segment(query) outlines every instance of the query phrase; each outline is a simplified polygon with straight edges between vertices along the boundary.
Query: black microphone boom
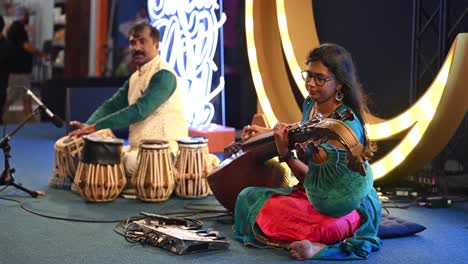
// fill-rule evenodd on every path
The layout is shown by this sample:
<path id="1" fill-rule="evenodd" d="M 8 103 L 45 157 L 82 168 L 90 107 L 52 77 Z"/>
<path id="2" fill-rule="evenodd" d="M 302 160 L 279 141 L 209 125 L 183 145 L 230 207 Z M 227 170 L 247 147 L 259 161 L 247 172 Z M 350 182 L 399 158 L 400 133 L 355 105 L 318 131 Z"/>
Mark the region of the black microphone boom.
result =
<path id="1" fill-rule="evenodd" d="M 26 90 L 26 94 L 30 96 L 44 111 L 46 115 L 50 117 L 52 123 L 57 127 L 61 128 L 63 125 L 63 121 L 60 117 L 56 115 L 45 106 L 40 99 L 35 96 L 30 90 L 24 87 L 22 87 Z"/>

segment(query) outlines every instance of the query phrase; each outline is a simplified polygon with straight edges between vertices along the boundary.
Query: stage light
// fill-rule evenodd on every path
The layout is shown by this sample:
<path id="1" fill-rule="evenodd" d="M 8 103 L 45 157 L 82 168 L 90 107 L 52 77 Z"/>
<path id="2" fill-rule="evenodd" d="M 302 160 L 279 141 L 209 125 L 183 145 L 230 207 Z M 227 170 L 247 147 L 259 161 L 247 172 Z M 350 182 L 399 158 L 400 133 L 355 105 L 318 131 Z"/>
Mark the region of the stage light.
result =
<path id="1" fill-rule="evenodd" d="M 276 2 L 278 21 L 278 25 L 280 29 L 281 42 L 282 42 L 284 53 L 290 69 L 290 71 L 297 86 L 298 87 L 304 87 L 304 82 L 301 75 L 302 68 L 299 65 L 299 61 L 302 61 L 303 59 L 299 60 L 296 57 L 293 47 L 291 39 L 289 35 L 288 24 L 287 16 L 285 11 L 284 0 L 279 0 Z M 307 96 L 307 89 L 299 89 L 303 97 Z"/>
<path id="2" fill-rule="evenodd" d="M 245 11 L 246 38 L 249 63 L 250 64 L 251 72 L 259 103 L 262 109 L 263 114 L 265 115 L 269 125 L 275 124 L 277 120 L 265 91 L 262 78 L 257 59 L 257 55 L 255 41 L 254 33 L 253 8 L 253 0 L 246 0 Z"/>

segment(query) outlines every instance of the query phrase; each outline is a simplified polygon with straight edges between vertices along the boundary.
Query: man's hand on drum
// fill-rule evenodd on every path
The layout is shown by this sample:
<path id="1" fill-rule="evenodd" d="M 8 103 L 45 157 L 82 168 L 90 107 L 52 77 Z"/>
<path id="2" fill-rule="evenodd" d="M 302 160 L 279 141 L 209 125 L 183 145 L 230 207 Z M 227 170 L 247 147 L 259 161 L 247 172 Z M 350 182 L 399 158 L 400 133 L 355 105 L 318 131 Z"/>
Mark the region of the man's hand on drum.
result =
<path id="1" fill-rule="evenodd" d="M 242 133 L 241 134 L 242 140 L 246 140 L 254 136 L 255 135 L 271 131 L 271 129 L 264 127 L 263 127 L 256 125 L 247 125 L 242 129 Z"/>
<path id="2" fill-rule="evenodd" d="M 82 123 L 78 121 L 72 121 L 69 123 L 71 127 L 72 126 L 73 126 L 78 128 L 72 131 L 67 135 L 70 137 L 80 137 L 85 135 L 90 134 L 97 131 L 95 124 L 90 125 L 85 123 Z"/>

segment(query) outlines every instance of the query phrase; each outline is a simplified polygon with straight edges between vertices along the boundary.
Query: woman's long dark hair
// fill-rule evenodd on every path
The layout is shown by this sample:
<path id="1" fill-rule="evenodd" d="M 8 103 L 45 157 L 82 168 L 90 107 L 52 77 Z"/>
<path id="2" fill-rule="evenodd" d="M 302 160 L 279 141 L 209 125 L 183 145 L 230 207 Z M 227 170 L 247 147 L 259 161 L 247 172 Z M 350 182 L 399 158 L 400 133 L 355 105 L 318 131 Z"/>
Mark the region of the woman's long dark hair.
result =
<path id="1" fill-rule="evenodd" d="M 343 103 L 352 108 L 358 118 L 364 126 L 365 141 L 365 146 L 370 150 L 375 151 L 375 145 L 370 143 L 367 134 L 365 126 L 366 122 L 365 118 L 365 114 L 370 112 L 367 105 L 367 98 L 358 79 L 356 69 L 350 53 L 345 49 L 337 44 L 329 43 L 325 43 L 309 52 L 307 57 L 306 64 L 316 61 L 320 61 L 325 66 L 334 74 L 336 79 L 344 85 L 341 90 L 344 94 Z"/>

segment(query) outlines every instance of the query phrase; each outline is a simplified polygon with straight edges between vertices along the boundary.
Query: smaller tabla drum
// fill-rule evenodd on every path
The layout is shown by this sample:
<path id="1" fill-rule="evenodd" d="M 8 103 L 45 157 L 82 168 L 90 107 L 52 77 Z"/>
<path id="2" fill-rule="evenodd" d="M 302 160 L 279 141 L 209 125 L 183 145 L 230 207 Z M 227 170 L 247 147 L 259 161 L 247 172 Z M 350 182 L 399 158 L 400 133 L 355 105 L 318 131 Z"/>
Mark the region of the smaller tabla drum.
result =
<path id="1" fill-rule="evenodd" d="M 70 189 L 70 186 L 75 174 L 81 152 L 83 141 L 81 138 L 72 138 L 65 136 L 56 141 L 54 145 L 54 163 L 53 174 L 49 181 L 49 186 L 62 189 Z"/>
<path id="2" fill-rule="evenodd" d="M 174 165 L 174 175 L 176 183 L 175 191 L 176 195 L 185 198 L 198 198 L 205 197 L 211 194 L 211 192 L 206 178 L 210 169 L 210 156 L 208 148 L 208 139 L 201 137 L 189 137 L 178 140 L 178 150 Z"/>
<path id="3" fill-rule="evenodd" d="M 122 191 L 127 181 L 122 161 L 122 153 L 123 139 L 104 138 L 94 135 L 88 135 L 83 137 L 84 142 L 81 156 L 75 176 L 74 182 L 81 196 L 85 201 L 94 202 L 106 202 L 113 201 Z"/>
<path id="4" fill-rule="evenodd" d="M 134 176 L 132 178 L 132 185 L 136 187 L 137 195 L 138 199 L 149 202 L 159 202 L 167 200 L 173 192 L 175 183 L 174 184 L 173 164 L 169 147 L 169 142 L 160 140 L 144 140 L 140 143 L 138 155 L 138 166 Z"/>

